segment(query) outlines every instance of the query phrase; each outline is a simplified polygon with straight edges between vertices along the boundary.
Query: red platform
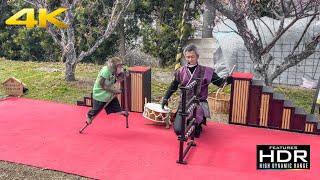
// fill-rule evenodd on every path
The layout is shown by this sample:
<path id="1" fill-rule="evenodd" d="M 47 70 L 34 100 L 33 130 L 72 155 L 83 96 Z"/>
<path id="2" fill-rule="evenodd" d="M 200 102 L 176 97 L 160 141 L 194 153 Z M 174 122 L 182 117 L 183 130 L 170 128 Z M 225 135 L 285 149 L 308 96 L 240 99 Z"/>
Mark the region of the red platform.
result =
<path id="1" fill-rule="evenodd" d="M 78 134 L 79 129 L 84 125 L 87 108 L 27 99 L 8 99 L 0 102 L 0 159 L 3 160 L 62 171 L 99 179 L 184 179 L 269 179 L 315 179 L 319 177 L 320 161 L 320 140 L 319 136 L 240 126 L 217 123 L 209 123 L 197 143 L 197 147 L 192 149 L 187 159 L 189 165 L 181 165 L 176 163 L 178 156 L 178 141 L 171 128 L 167 130 L 159 126 L 147 125 L 148 121 L 143 118 L 141 114 L 131 112 L 129 120 L 129 129 L 125 129 L 125 118 L 115 115 L 107 116 L 103 113 L 99 115 L 92 125 L 87 128 L 84 134 Z M 256 170 L 256 144 L 311 144 L 311 169 L 294 171 Z"/>

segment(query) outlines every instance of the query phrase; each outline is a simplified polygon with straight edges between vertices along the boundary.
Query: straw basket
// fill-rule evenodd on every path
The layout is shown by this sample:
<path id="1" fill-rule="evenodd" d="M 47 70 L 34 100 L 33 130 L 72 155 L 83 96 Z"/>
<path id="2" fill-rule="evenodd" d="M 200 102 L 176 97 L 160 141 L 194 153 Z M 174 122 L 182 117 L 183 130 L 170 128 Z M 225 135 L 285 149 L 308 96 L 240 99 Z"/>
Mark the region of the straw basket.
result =
<path id="1" fill-rule="evenodd" d="M 220 90 L 220 88 L 217 92 L 210 94 L 209 93 L 208 101 L 209 107 L 211 112 L 218 113 L 225 113 L 225 114 L 229 113 L 230 95 L 226 93 L 218 91 Z"/>
<path id="2" fill-rule="evenodd" d="M 209 108 L 212 114 L 213 113 L 221 113 L 228 114 L 229 112 L 230 98 L 230 94 L 229 94 L 223 92 L 224 89 L 227 85 L 226 81 L 221 88 L 219 88 L 216 93 L 210 94 L 209 93 L 208 100 Z M 236 65 L 234 65 L 230 72 L 228 76 L 231 76 L 233 72 L 235 69 Z"/>

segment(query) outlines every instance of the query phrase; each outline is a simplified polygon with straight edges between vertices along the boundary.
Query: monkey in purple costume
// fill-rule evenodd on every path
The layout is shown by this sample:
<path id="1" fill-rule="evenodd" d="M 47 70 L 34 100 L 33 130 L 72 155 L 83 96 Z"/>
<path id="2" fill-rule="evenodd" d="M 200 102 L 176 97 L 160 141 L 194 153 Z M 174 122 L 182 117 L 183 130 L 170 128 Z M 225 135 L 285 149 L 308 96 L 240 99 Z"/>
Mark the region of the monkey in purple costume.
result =
<path id="1" fill-rule="evenodd" d="M 199 137 L 202 130 L 201 124 L 206 124 L 206 118 L 210 118 L 210 113 L 207 100 L 208 94 L 208 87 L 210 83 L 212 83 L 220 87 L 227 81 L 227 83 L 231 83 L 232 79 L 231 77 L 221 78 L 216 74 L 212 68 L 199 65 L 198 64 L 199 55 L 197 47 L 192 44 L 187 46 L 184 50 L 184 55 L 188 63 L 184 66 L 180 68 L 175 72 L 175 76 L 164 97 L 162 101 L 162 107 L 168 104 L 168 100 L 171 96 L 178 88 L 178 86 L 185 86 L 191 83 L 193 78 L 200 78 L 201 80 L 200 84 L 201 84 L 200 90 L 199 92 L 200 106 L 197 106 L 196 111 L 196 122 L 195 137 Z M 177 135 L 181 135 L 181 124 L 182 118 L 178 113 L 175 119 L 174 126 L 174 130 Z M 192 91 L 187 91 L 187 102 L 194 95 Z"/>

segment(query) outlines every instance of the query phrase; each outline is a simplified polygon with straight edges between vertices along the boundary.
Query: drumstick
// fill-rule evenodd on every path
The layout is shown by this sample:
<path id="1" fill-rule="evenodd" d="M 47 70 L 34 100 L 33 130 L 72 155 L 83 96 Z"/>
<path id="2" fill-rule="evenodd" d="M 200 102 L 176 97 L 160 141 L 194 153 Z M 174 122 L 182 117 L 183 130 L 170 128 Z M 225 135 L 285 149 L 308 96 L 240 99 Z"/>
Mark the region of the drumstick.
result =
<path id="1" fill-rule="evenodd" d="M 235 64 L 229 73 L 228 76 L 232 75 L 233 72 L 236 66 Z M 224 82 L 223 87 L 221 88 L 222 92 L 223 90 L 227 84 L 227 82 Z"/>

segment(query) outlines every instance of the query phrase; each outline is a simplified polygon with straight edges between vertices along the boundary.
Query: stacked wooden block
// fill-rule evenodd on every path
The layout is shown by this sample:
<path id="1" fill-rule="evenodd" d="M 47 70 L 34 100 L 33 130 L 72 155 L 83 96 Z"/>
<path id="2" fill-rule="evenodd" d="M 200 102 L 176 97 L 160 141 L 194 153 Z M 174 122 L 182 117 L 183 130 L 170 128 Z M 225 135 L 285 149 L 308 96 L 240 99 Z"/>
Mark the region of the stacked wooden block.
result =
<path id="1" fill-rule="evenodd" d="M 273 87 L 264 86 L 262 81 L 252 80 L 253 75 L 249 73 L 234 73 L 233 75 L 234 81 L 231 87 L 230 113 L 229 118 L 229 123 L 268 128 L 307 133 L 320 134 L 320 126 L 317 119 L 314 115 L 306 113 L 305 111 L 299 108 L 295 107 L 291 101 L 285 99 L 284 95 L 274 92 Z"/>

